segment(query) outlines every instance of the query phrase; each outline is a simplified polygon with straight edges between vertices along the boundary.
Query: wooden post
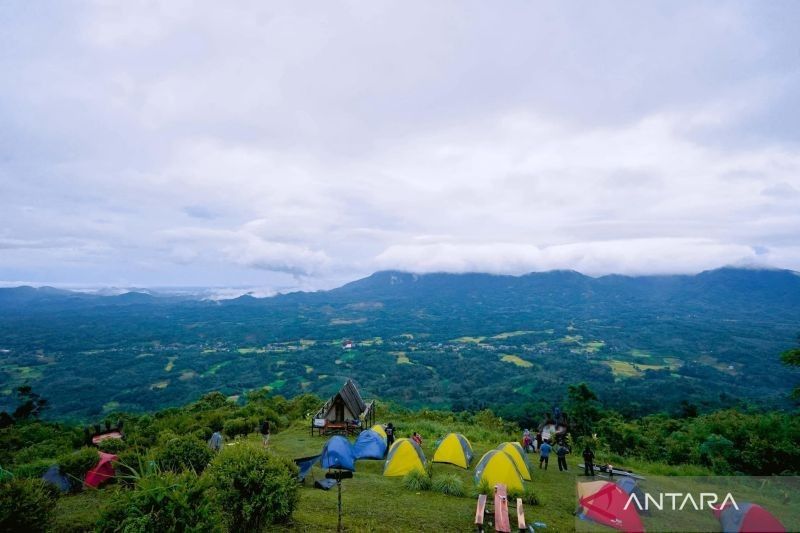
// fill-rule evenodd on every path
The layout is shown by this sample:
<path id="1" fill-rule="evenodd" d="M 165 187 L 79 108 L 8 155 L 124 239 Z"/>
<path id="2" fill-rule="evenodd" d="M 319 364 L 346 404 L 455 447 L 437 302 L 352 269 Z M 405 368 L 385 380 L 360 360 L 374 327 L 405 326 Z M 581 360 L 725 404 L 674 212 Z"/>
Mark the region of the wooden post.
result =
<path id="1" fill-rule="evenodd" d="M 338 499 L 338 524 L 337 531 L 340 532 L 342 531 L 342 504 L 341 485 L 342 485 L 340 477 L 337 477 Z"/>

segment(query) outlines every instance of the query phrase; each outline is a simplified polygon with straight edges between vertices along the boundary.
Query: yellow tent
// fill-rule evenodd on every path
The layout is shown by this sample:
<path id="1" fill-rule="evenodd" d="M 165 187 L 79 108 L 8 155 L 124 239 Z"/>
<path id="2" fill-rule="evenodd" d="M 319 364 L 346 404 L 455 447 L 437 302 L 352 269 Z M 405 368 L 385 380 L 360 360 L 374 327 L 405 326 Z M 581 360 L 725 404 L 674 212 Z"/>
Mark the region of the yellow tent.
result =
<path id="1" fill-rule="evenodd" d="M 384 468 L 383 476 L 403 476 L 414 470 L 425 471 L 426 458 L 417 443 L 407 438 L 399 438 L 392 446 L 388 453 Z"/>
<path id="2" fill-rule="evenodd" d="M 432 461 L 442 463 L 449 463 L 467 469 L 473 457 L 471 444 L 463 435 L 455 433 L 448 433 L 440 443 L 435 452 Z"/>
<path id="3" fill-rule="evenodd" d="M 387 435 L 386 434 L 383 426 L 379 424 L 376 424 L 370 428 L 371 430 L 376 432 L 377 433 L 385 440 L 387 439 Z"/>
<path id="4" fill-rule="evenodd" d="M 510 455 L 513 460 L 523 479 L 527 481 L 531 480 L 530 471 L 526 460 L 524 451 L 521 445 L 516 442 L 505 442 L 498 446 L 497 449 L 504 451 Z"/>
<path id="5" fill-rule="evenodd" d="M 508 490 L 523 490 L 523 481 L 512 457 L 504 451 L 495 449 L 487 452 L 481 459 L 475 469 L 475 482 L 479 484 L 483 479 L 491 486 L 501 483 L 505 484 Z"/>

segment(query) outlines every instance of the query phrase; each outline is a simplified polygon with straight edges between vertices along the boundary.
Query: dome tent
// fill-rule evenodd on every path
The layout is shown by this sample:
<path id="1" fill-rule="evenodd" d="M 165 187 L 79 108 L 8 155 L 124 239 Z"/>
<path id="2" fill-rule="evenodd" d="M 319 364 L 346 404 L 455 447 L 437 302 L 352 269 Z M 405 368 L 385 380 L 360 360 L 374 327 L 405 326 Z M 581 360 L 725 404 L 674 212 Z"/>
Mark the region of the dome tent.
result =
<path id="1" fill-rule="evenodd" d="M 353 453 L 356 460 L 361 459 L 383 459 L 386 453 L 386 440 L 379 434 L 375 431 L 371 430 L 366 430 L 361 432 L 353 446 Z"/>
<path id="2" fill-rule="evenodd" d="M 387 438 L 387 436 L 383 425 L 377 424 L 373 426 L 370 429 L 380 435 L 384 440 L 384 442 Z"/>
<path id="3" fill-rule="evenodd" d="M 447 463 L 464 468 L 468 468 L 473 456 L 472 447 L 468 440 L 463 435 L 456 433 L 448 433 L 439 444 L 433 456 L 432 462 Z"/>
<path id="4" fill-rule="evenodd" d="M 504 451 L 512 458 L 523 480 L 530 481 L 531 477 L 529 468 L 524 451 L 519 443 L 515 442 L 506 442 L 499 445 L 496 449 Z"/>
<path id="5" fill-rule="evenodd" d="M 737 533 L 748 533 L 752 532 L 765 533 L 781 533 L 787 530 L 778 519 L 764 508 L 756 504 L 750 503 L 742 503 L 737 506 L 726 504 L 720 509 L 714 511 L 715 515 L 719 520 L 724 532 Z"/>
<path id="6" fill-rule="evenodd" d="M 499 483 L 505 484 L 509 490 L 523 490 L 523 479 L 512 457 L 504 451 L 495 449 L 486 452 L 479 462 L 475 469 L 474 479 L 477 484 L 484 480 L 493 486 Z"/>
<path id="7" fill-rule="evenodd" d="M 349 440 L 342 436 L 334 436 L 327 441 L 323 448 L 321 456 L 321 466 L 324 468 L 331 468 L 355 471 L 355 457 L 353 453 L 353 448 Z"/>
<path id="8" fill-rule="evenodd" d="M 424 472 L 426 461 L 424 454 L 418 444 L 412 440 L 407 438 L 399 438 L 392 446 L 388 453 L 384 468 L 383 476 L 403 476 L 414 470 Z"/>

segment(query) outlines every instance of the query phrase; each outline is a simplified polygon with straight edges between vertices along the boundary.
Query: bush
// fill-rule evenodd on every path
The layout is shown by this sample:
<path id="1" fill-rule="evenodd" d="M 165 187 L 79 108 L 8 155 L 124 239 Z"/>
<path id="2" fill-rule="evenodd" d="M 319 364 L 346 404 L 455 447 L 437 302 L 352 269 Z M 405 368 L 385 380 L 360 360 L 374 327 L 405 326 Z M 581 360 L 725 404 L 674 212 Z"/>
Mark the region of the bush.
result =
<path id="1" fill-rule="evenodd" d="M 118 454 L 127 448 L 127 444 L 124 440 L 120 439 L 106 439 L 98 444 L 99 450 L 107 453 L 114 454 Z"/>
<path id="2" fill-rule="evenodd" d="M 38 479 L 23 479 L 15 478 L 0 485 L 0 531 L 45 531 L 50 523 L 55 508 L 58 495 L 56 488 Z"/>
<path id="3" fill-rule="evenodd" d="M 218 454 L 207 471 L 216 490 L 215 496 L 223 512 L 224 519 L 231 531 L 250 530 L 258 530 L 264 525 L 289 519 L 298 501 L 297 467 L 290 461 L 273 455 L 259 446 L 250 446 L 243 444 L 235 447 L 228 447 Z"/>
<path id="4" fill-rule="evenodd" d="M 432 486 L 432 490 L 438 492 L 448 495 L 460 497 L 464 495 L 464 489 L 462 480 L 457 474 L 446 474 L 448 475 L 437 476 L 433 481 Z"/>
<path id="5" fill-rule="evenodd" d="M 97 450 L 93 448 L 84 447 L 77 451 L 69 454 L 64 455 L 59 458 L 60 472 L 69 479 L 73 489 L 79 488 L 82 483 L 86 473 L 99 462 L 99 454 Z"/>
<path id="6" fill-rule="evenodd" d="M 471 496 L 476 497 L 484 493 L 488 497 L 493 495 L 493 488 L 486 479 L 482 479 L 479 483 L 474 486 Z"/>
<path id="7" fill-rule="evenodd" d="M 205 469 L 213 457 L 213 452 L 207 447 L 205 443 L 192 436 L 175 437 L 170 440 L 161 448 L 157 450 L 155 460 L 161 469 L 178 473 L 184 470 L 191 470 L 199 474 Z"/>
<path id="8" fill-rule="evenodd" d="M 404 476 L 403 483 L 406 488 L 413 491 L 423 491 L 430 490 L 432 485 L 431 477 L 429 476 L 427 472 L 423 472 L 418 470 L 412 470 Z"/>
<path id="9" fill-rule="evenodd" d="M 225 422 L 223 426 L 223 432 L 228 436 L 232 438 L 241 435 L 246 435 L 252 431 L 256 424 L 252 421 L 244 418 L 235 418 Z"/>
<path id="10" fill-rule="evenodd" d="M 517 498 L 521 498 L 524 504 L 529 505 L 539 505 L 540 503 L 538 497 L 535 493 L 534 489 L 530 485 L 525 485 L 522 491 L 517 490 L 513 490 L 509 491 L 508 496 L 509 501 L 513 503 Z"/>
<path id="11" fill-rule="evenodd" d="M 44 459 L 28 463 L 17 465 L 10 469 L 13 471 L 15 477 L 30 478 L 41 478 L 44 473 L 54 464 L 55 461 Z"/>
<path id="12" fill-rule="evenodd" d="M 103 532 L 193 531 L 198 532 L 219 531 L 219 513 L 205 493 L 208 488 L 207 481 L 187 471 L 181 474 L 148 475 L 139 479 L 134 489 L 119 491 L 108 506 L 104 510 L 97 524 L 97 530 Z"/>

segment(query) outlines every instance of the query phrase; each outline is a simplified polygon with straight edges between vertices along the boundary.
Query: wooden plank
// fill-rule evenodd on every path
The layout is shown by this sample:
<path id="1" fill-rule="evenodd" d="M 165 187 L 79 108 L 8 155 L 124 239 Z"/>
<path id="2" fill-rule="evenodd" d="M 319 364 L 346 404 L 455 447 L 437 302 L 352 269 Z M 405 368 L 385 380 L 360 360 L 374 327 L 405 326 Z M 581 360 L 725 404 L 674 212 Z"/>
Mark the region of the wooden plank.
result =
<path id="1" fill-rule="evenodd" d="M 477 505 L 476 509 L 475 522 L 481 532 L 483 529 L 484 517 L 487 498 L 486 494 L 479 494 Z"/>
<path id="2" fill-rule="evenodd" d="M 508 513 L 507 490 L 505 484 L 497 484 L 495 487 L 495 497 L 494 501 L 495 513 L 495 531 L 503 533 L 510 533 L 511 531 L 510 522 Z"/>
<path id="3" fill-rule="evenodd" d="M 516 505 L 517 513 L 518 527 L 519 531 L 526 531 L 526 527 L 523 503 L 521 498 L 517 498 Z"/>

